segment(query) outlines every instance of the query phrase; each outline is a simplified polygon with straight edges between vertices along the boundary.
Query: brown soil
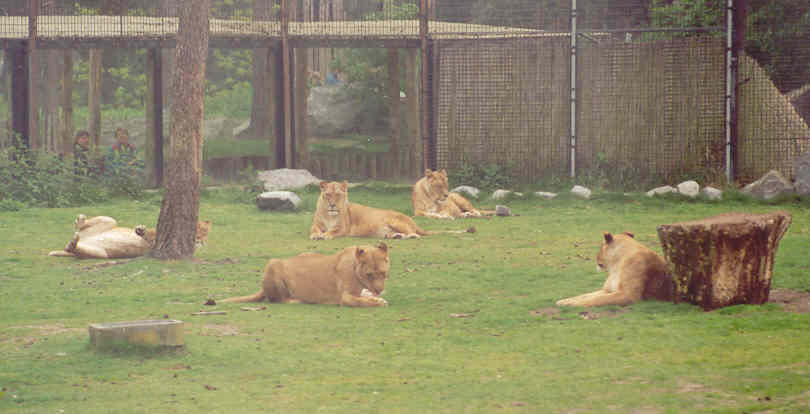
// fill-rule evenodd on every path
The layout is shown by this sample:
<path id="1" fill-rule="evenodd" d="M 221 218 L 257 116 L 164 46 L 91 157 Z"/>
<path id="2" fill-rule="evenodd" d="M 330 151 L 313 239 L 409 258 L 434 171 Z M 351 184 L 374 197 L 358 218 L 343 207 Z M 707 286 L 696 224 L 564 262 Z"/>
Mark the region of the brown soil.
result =
<path id="1" fill-rule="evenodd" d="M 804 292 L 785 289 L 772 289 L 769 294 L 768 302 L 778 304 L 786 311 L 798 313 L 810 313 L 810 292 Z"/>

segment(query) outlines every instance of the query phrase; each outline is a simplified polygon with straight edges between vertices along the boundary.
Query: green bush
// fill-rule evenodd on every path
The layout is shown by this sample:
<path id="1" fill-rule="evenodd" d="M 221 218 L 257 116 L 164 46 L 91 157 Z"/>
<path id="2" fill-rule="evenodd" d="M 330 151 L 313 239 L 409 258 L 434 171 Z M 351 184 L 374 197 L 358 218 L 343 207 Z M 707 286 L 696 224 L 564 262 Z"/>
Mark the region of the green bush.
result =
<path id="1" fill-rule="evenodd" d="M 96 203 L 117 195 L 125 195 L 131 197 L 139 197 L 143 192 L 144 187 L 142 164 L 101 175 L 96 171 L 81 171 L 77 174 L 71 159 L 63 160 L 57 154 L 42 152 L 20 152 L 10 149 L 0 155 L 0 210 L 19 210 L 26 207 L 64 207 Z"/>
<path id="2" fill-rule="evenodd" d="M 458 185 L 468 185 L 476 187 L 484 191 L 489 191 L 499 189 L 512 188 L 518 183 L 510 165 L 476 163 L 464 162 L 460 168 L 452 170 L 448 172 L 448 180 L 451 187 Z"/>

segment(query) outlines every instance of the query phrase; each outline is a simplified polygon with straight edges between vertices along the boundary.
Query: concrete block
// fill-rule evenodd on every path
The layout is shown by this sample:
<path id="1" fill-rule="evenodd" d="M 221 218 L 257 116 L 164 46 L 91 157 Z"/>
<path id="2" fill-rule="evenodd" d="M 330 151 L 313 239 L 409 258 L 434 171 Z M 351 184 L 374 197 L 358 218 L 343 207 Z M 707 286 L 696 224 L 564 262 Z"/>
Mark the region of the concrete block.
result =
<path id="1" fill-rule="evenodd" d="M 166 319 L 164 320 L 148 320 L 90 324 L 88 328 L 91 346 L 104 347 L 123 343 L 154 346 L 180 347 L 184 345 L 183 321 Z"/>

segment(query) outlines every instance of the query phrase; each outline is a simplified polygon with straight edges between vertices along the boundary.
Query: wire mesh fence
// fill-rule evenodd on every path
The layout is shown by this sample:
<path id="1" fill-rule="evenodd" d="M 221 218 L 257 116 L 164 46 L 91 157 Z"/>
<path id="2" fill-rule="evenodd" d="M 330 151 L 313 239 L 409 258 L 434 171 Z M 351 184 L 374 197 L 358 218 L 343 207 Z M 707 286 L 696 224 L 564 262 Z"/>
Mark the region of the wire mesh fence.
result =
<path id="1" fill-rule="evenodd" d="M 417 95 L 422 118 L 403 123 L 393 150 L 406 154 L 387 158 L 376 154 L 366 159 L 354 154 L 319 163 L 341 169 L 359 165 L 365 173 L 419 169 L 414 161 L 439 168 L 458 169 L 467 164 L 498 164 L 527 180 L 548 175 L 584 174 L 595 169 L 621 170 L 631 177 L 660 177 L 665 180 L 688 176 L 719 178 L 726 167 L 726 95 L 727 57 L 725 4 L 705 1 L 701 10 L 690 10 L 680 3 L 621 0 L 610 2 L 562 0 L 269 0 L 248 2 L 214 2 L 210 21 L 211 37 L 218 47 L 276 47 L 281 38 L 288 39 L 293 52 L 290 83 L 294 91 L 293 110 L 307 111 L 306 102 L 313 86 L 324 83 L 333 70 L 335 61 L 347 47 L 399 48 L 408 59 L 409 76 L 399 72 L 402 97 Z M 739 99 L 735 170 L 738 181 L 749 182 L 772 168 L 794 177 L 793 160 L 810 147 L 810 7 L 799 5 L 791 15 L 780 14 L 777 2 L 748 8 L 745 52 L 740 57 L 738 84 L 734 85 Z M 55 39 L 66 40 L 62 47 L 82 39 L 171 39 L 177 31 L 177 0 L 110 1 L 91 11 L 70 0 L 39 0 L 36 33 L 42 46 Z M 0 38 L 24 40 L 30 36 L 28 1 L 0 2 Z M 296 142 L 307 144 L 306 119 L 297 119 Z M 387 90 L 379 90 L 387 105 L 397 99 Z M 240 39 L 252 39 L 254 43 L 234 43 Z"/>

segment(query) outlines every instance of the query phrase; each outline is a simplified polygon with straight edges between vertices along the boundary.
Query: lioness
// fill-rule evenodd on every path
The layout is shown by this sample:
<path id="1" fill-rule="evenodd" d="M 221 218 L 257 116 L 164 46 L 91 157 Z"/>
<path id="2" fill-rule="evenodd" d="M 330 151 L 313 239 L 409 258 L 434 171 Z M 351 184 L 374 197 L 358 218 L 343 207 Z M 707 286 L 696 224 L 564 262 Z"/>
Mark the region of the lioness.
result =
<path id="1" fill-rule="evenodd" d="M 390 238 L 416 238 L 429 234 L 415 223 L 412 218 L 399 212 L 365 206 L 348 201 L 348 182 L 320 182 L 321 191 L 317 203 L 309 238 L 313 240 L 328 239 L 344 236 Z"/>
<path id="2" fill-rule="evenodd" d="M 604 241 L 597 256 L 597 270 L 607 270 L 609 275 L 601 290 L 561 300 L 555 303 L 561 306 L 582 306 L 627 305 L 643 299 L 672 300 L 674 292 L 673 282 L 667 271 L 667 266 L 663 258 L 645 246 L 635 240 L 633 233 L 627 232 L 616 235 L 604 232 Z"/>
<path id="3" fill-rule="evenodd" d="M 390 263 L 387 244 L 381 243 L 377 247 L 367 246 L 356 246 L 348 247 L 333 255 L 306 253 L 287 259 L 271 259 L 266 266 L 260 291 L 254 295 L 229 298 L 221 302 L 258 302 L 266 299 L 270 302 L 293 303 L 335 304 L 345 306 L 369 307 L 374 306 L 387 306 L 387 301 L 379 296 L 384 290 L 390 267 Z"/>
<path id="4" fill-rule="evenodd" d="M 412 194 L 412 202 L 415 216 L 420 216 L 445 219 L 453 219 L 463 217 L 480 217 L 486 215 L 492 216 L 494 211 L 482 211 L 477 209 L 465 198 L 460 194 L 448 191 L 448 181 L 446 169 L 437 172 L 426 168 L 425 175 L 414 186 Z"/>
<path id="5" fill-rule="evenodd" d="M 97 216 L 88 219 L 84 214 L 79 214 L 74 222 L 76 232 L 64 250 L 50 251 L 49 256 L 87 258 L 129 258 L 141 256 L 147 253 L 153 246 L 156 234 L 154 229 L 146 229 L 142 224 L 134 228 L 118 227 L 115 219 L 107 216 Z M 197 245 L 205 243 L 211 224 L 209 220 L 197 223 Z"/>

